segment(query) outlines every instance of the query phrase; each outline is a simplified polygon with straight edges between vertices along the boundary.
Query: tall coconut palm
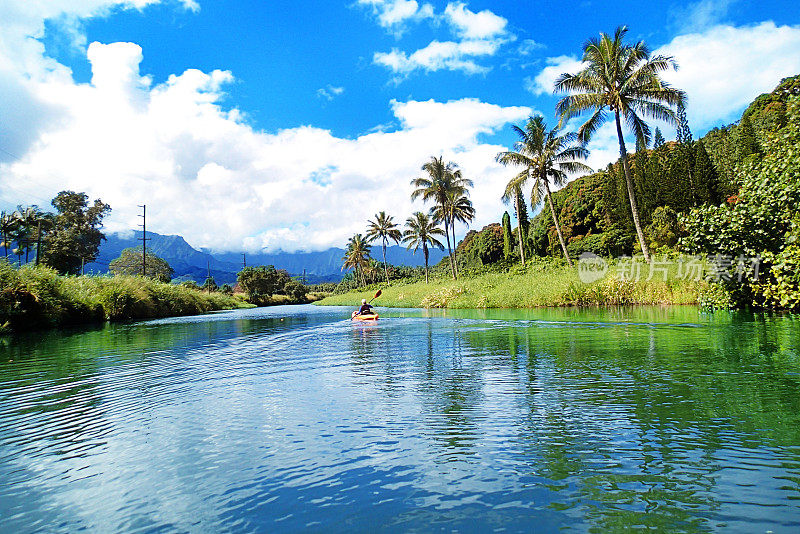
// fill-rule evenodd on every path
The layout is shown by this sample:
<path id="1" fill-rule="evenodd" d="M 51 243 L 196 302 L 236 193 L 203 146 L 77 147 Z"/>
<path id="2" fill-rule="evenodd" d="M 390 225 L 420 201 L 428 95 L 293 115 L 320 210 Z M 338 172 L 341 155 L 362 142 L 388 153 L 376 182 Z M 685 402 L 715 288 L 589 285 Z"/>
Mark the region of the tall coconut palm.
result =
<path id="1" fill-rule="evenodd" d="M 453 262 L 455 267 L 456 275 L 458 274 L 457 251 L 455 229 L 455 223 L 460 222 L 468 226 L 475 216 L 475 210 L 471 201 L 468 196 L 468 190 L 461 191 L 457 189 L 454 192 L 454 196 L 450 198 L 446 206 L 446 215 L 441 207 L 437 206 L 431 209 L 431 213 L 435 221 L 443 221 L 449 219 L 450 226 L 449 230 L 452 234 L 453 244 Z M 444 231 L 449 231 L 446 227 Z"/>
<path id="2" fill-rule="evenodd" d="M 406 229 L 403 234 L 403 242 L 408 243 L 407 248 L 415 252 L 421 247 L 423 251 L 425 264 L 425 273 L 426 283 L 428 283 L 429 246 L 436 247 L 443 251 L 444 245 L 435 237 L 446 235 L 444 230 L 438 227 L 435 222 L 428 217 L 425 213 L 418 211 L 406 220 Z"/>
<path id="3" fill-rule="evenodd" d="M 356 234 L 349 240 L 345 255 L 342 270 L 350 268 L 354 269 L 357 281 L 360 274 L 362 283 L 366 286 L 365 269 L 369 266 L 370 256 L 370 247 L 361 234 Z"/>
<path id="4" fill-rule="evenodd" d="M 530 179 L 534 180 L 531 196 L 531 205 L 536 206 L 546 199 L 548 203 L 563 252 L 569 265 L 572 264 L 555 211 L 552 200 L 550 185 L 559 187 L 566 183 L 569 173 L 584 172 L 592 172 L 590 168 L 576 160 L 588 157 L 588 151 L 583 146 L 575 144 L 577 137 L 575 133 L 560 134 L 559 126 L 549 129 L 541 116 L 529 117 L 524 129 L 516 126 L 512 126 L 520 139 L 514 145 L 515 151 L 500 152 L 497 156 L 497 161 L 502 164 L 523 167 L 522 171 L 509 182 L 502 198 L 506 202 L 512 199 L 518 199 L 517 191 Z M 522 228 L 519 224 L 520 251 L 524 264 Z M 519 213 L 519 204 L 516 211 Z"/>
<path id="5" fill-rule="evenodd" d="M 0 233 L 2 237 L 5 259 L 8 255 L 8 246 L 9 246 L 11 237 L 15 230 L 18 223 L 14 213 L 6 213 L 4 210 L 0 215 Z"/>
<path id="6" fill-rule="evenodd" d="M 412 180 L 411 184 L 416 188 L 411 195 L 412 200 L 421 197 L 424 202 L 432 201 L 435 205 L 435 211 L 441 218 L 445 232 L 453 279 L 457 277 L 453 253 L 451 247 L 449 230 L 453 218 L 451 208 L 454 201 L 462 196 L 468 195 L 468 188 L 473 186 L 472 181 L 463 177 L 455 164 L 451 162 L 444 164 L 442 155 L 438 158 L 434 157 L 422 166 L 422 170 L 429 176 Z"/>
<path id="7" fill-rule="evenodd" d="M 368 221 L 369 226 L 366 234 L 367 242 L 372 242 L 380 239 L 382 246 L 384 268 L 387 286 L 389 283 L 388 272 L 388 268 L 386 260 L 386 250 L 389 239 L 397 243 L 402 239 L 402 234 L 397 225 L 393 221 L 393 217 L 387 215 L 383 210 L 375 215 L 375 221 Z"/>
<path id="8" fill-rule="evenodd" d="M 672 106 L 685 103 L 685 93 L 672 87 L 660 78 L 659 73 L 671 69 L 677 69 L 677 64 L 671 56 L 660 56 L 650 57 L 650 50 L 642 40 L 632 45 L 623 41 L 628 30 L 625 26 L 617 27 L 613 37 L 601 32 L 600 38 L 593 38 L 584 43 L 582 60 L 585 67 L 576 74 L 562 74 L 555 82 L 555 90 L 572 93 L 559 100 L 556 109 L 562 124 L 588 110 L 593 113 L 578 130 L 579 139 L 585 143 L 608 118 L 606 109 L 613 112 L 632 215 L 641 248 L 646 260 L 650 261 L 649 252 L 641 225 L 622 129 L 622 120 L 643 146 L 648 146 L 651 131 L 642 116 L 664 121 L 676 125 L 678 121 Z"/>

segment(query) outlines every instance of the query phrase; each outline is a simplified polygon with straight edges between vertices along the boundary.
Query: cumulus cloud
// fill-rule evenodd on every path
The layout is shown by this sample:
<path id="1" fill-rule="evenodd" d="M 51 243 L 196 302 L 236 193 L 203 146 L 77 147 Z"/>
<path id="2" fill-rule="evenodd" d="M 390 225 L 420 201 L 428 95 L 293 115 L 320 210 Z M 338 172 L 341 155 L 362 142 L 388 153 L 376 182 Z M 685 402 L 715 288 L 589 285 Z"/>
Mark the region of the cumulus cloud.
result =
<path id="1" fill-rule="evenodd" d="M 397 74 L 406 75 L 417 70 L 421 70 L 429 72 L 445 69 L 450 70 L 459 70 L 469 74 L 486 73 L 490 68 L 478 64 L 473 58 L 495 55 L 501 43 L 491 40 L 477 40 L 479 41 L 445 42 L 433 41 L 427 46 L 414 52 L 409 55 L 395 48 L 389 53 L 378 52 L 374 56 L 374 62 L 385 67 Z"/>
<path id="2" fill-rule="evenodd" d="M 680 66 L 678 72 L 666 72 L 663 77 L 673 85 L 686 91 L 689 99 L 686 113 L 693 128 L 708 128 L 720 123 L 736 120 L 744 107 L 760 94 L 772 90 L 781 78 L 797 74 L 800 70 L 800 26 L 778 26 L 773 22 L 764 22 L 757 25 L 739 27 L 728 25 L 717 25 L 702 32 L 679 35 L 667 44 L 655 50 L 654 54 L 672 55 Z"/>
<path id="3" fill-rule="evenodd" d="M 447 5 L 444 12 L 444 18 L 450 25 L 459 38 L 464 39 L 493 39 L 502 36 L 506 33 L 507 20 L 495 14 L 488 9 L 477 13 L 469 10 L 464 3 L 456 2 Z"/>
<path id="4" fill-rule="evenodd" d="M 553 93 L 555 80 L 563 73 L 574 73 L 582 69 L 582 62 L 578 59 L 572 56 L 567 56 L 550 57 L 545 60 L 547 65 L 539 74 L 534 77 L 526 77 L 524 81 L 524 85 L 527 90 L 535 95 L 548 94 Z"/>
<path id="5" fill-rule="evenodd" d="M 435 40 L 426 46 L 411 53 L 394 48 L 389 52 L 376 52 L 373 57 L 374 63 L 387 68 L 396 75 L 405 76 L 417 70 L 428 72 L 443 70 L 461 71 L 471 75 L 488 72 L 491 68 L 477 62 L 479 58 L 494 56 L 503 44 L 516 38 L 506 30 L 508 20 L 488 10 L 477 12 L 470 11 L 464 3 L 456 2 L 447 5 L 442 15 L 434 18 L 440 22 L 444 22 L 457 41 L 441 41 Z"/>
<path id="6" fill-rule="evenodd" d="M 393 131 L 378 131 L 350 139 L 336 137 L 328 130 L 307 126 L 271 132 L 258 131 L 244 121 L 238 109 L 226 110 L 219 104 L 233 75 L 221 69 L 206 73 L 192 68 L 157 85 L 138 70 L 144 52 L 134 43 L 89 44 L 87 54 L 92 70 L 91 84 L 76 84 L 68 73 L 36 79 L 22 89 L 30 98 L 56 110 L 57 118 L 44 126 L 17 159 L 0 163 L 0 197 L 10 203 L 39 201 L 67 188 L 87 192 L 91 198 L 101 198 L 114 208 L 105 228 L 109 231 L 126 231 L 137 225 L 138 204 L 148 204 L 148 226 L 157 232 L 183 234 L 192 245 L 220 249 L 314 250 L 343 244 L 350 235 L 363 230 L 364 218 L 383 209 L 402 220 L 423 205 L 409 201 L 410 179 L 419 175 L 421 164 L 436 154 L 459 163 L 467 176 L 476 179 L 474 198 L 481 225 L 497 219 L 500 208 L 498 194 L 508 173 L 493 162 L 494 155 L 504 148 L 484 142 L 481 138 L 525 117 L 532 111 L 526 107 L 503 107 L 471 99 L 446 102 L 391 101 L 391 108 L 400 127 Z"/>

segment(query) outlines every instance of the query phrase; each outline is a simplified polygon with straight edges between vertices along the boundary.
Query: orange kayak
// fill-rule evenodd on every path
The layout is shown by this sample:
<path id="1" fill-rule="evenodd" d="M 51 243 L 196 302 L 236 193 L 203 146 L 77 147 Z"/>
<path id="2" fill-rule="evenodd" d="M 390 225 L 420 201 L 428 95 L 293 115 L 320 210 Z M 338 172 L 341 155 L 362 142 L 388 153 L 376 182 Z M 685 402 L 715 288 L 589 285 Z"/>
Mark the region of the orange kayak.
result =
<path id="1" fill-rule="evenodd" d="M 358 311 L 354 311 L 351 316 L 351 320 L 364 321 L 374 321 L 378 320 L 379 316 L 377 313 L 358 315 Z"/>

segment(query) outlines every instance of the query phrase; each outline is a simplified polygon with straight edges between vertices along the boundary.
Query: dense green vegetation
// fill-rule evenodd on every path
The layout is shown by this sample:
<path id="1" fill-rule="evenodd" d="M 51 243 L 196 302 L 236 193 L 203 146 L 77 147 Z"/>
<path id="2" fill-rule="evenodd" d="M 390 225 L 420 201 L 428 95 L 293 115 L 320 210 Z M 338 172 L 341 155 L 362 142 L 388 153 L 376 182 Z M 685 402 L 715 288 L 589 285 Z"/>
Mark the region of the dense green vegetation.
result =
<path id="1" fill-rule="evenodd" d="M 54 269 L 43 266 L 26 265 L 20 268 L 16 268 L 0 258 L 0 331 L 37 328 L 96 322 L 197 314 L 216 310 L 250 306 L 241 299 L 219 293 L 208 293 L 178 285 L 169 284 L 138 276 L 79 276 L 61 275 Z"/>

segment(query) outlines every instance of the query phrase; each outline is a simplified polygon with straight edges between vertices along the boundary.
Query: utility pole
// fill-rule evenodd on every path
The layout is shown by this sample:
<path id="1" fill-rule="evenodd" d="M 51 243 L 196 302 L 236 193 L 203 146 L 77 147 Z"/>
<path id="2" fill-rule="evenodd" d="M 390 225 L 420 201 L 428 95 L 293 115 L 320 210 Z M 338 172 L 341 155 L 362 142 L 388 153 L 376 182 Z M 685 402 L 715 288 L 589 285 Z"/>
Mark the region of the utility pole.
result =
<path id="1" fill-rule="evenodd" d="M 210 293 L 211 291 L 211 286 L 210 282 L 211 278 L 210 261 L 211 260 L 207 259 L 207 281 L 206 279 L 207 292 Z"/>
<path id="2" fill-rule="evenodd" d="M 142 276 L 146 276 L 146 241 L 151 239 L 146 237 L 146 205 L 138 205 L 143 209 L 143 213 L 138 216 L 143 218 L 143 222 L 140 226 L 142 227 L 142 237 L 138 239 L 142 241 L 143 254 L 142 252 Z"/>
<path id="3" fill-rule="evenodd" d="M 246 263 L 246 253 L 243 252 L 242 254 L 243 264 L 243 269 L 246 268 L 247 264 Z"/>
<path id="4" fill-rule="evenodd" d="M 302 277 L 302 281 L 303 285 L 307 285 L 306 282 L 306 270 L 304 267 Z"/>
<path id="5" fill-rule="evenodd" d="M 38 266 L 40 261 L 41 238 L 42 226 L 42 225 L 41 221 L 38 222 L 37 239 L 36 256 L 35 261 L 35 265 Z"/>

